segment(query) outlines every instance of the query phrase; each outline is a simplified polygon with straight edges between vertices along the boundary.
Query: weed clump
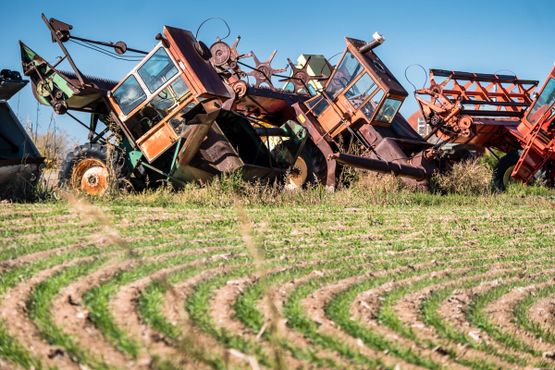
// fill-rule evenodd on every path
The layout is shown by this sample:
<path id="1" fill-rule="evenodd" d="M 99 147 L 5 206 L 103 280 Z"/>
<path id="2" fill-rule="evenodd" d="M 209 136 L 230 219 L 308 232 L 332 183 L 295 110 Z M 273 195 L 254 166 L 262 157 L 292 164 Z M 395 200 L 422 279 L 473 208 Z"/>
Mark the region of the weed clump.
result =
<path id="1" fill-rule="evenodd" d="M 450 194 L 469 195 L 488 195 L 492 193 L 492 180 L 493 174 L 491 168 L 486 164 L 476 159 L 465 161 L 463 162 L 455 163 L 450 171 L 442 174 L 436 172 L 432 177 L 432 184 L 434 189 L 442 193 Z"/>

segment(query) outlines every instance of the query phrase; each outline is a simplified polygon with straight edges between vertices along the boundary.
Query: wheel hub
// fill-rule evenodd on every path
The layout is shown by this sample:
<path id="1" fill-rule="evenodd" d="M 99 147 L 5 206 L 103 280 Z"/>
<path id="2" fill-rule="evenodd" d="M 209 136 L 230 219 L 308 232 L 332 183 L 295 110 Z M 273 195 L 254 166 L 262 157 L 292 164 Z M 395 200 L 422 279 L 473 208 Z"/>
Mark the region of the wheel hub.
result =
<path id="1" fill-rule="evenodd" d="M 87 158 L 82 160 L 77 163 L 73 172 L 72 181 L 72 187 L 90 195 L 96 196 L 103 195 L 108 190 L 109 184 L 109 173 L 105 164 L 101 160 Z"/>
<path id="2" fill-rule="evenodd" d="M 308 177 L 308 167 L 304 159 L 300 157 L 298 157 L 291 170 L 288 176 L 287 181 L 287 186 L 294 188 L 301 188 L 305 183 Z"/>

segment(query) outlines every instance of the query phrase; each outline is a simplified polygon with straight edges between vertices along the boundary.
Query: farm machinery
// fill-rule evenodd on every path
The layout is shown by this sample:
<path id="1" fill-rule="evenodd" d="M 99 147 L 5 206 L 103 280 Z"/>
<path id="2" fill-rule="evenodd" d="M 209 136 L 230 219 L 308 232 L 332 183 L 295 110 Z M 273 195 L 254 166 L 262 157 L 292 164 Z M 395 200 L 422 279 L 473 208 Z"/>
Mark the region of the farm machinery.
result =
<path id="1" fill-rule="evenodd" d="M 0 199 L 24 196 L 29 192 L 39 178 L 44 159 L 41 156 L 35 145 L 10 107 L 7 101 L 25 87 L 28 82 L 22 79 L 20 73 L 5 69 L 0 72 Z"/>
<path id="2" fill-rule="evenodd" d="M 253 52 L 243 53 L 238 51 L 239 38 L 231 45 L 219 39 L 209 47 L 189 31 L 167 26 L 155 38 L 158 42 L 150 52 L 130 48 L 123 42 L 113 43 L 93 40 L 73 35 L 71 25 L 42 15 L 52 37 L 63 52 L 63 57 L 51 64 L 23 43 L 20 44 L 24 74 L 31 79 L 35 96 L 40 103 L 51 106 L 57 114 L 66 114 L 88 129 L 88 142 L 67 155 L 59 176 L 61 184 L 94 195 L 103 194 L 111 185 L 141 188 L 167 182 L 178 187 L 189 181 L 207 181 L 223 173 L 240 172 L 245 180 L 279 181 L 290 187 L 299 188 L 311 183 L 320 183 L 329 188 L 336 188 L 341 171 L 348 166 L 398 175 L 407 181 L 425 186 L 434 168 L 433 145 L 422 139 L 397 111 L 408 94 L 373 50 L 384 42 L 383 36 L 376 34 L 371 42 L 346 38 L 347 47 L 335 69 L 321 56 L 307 56 L 299 66 L 290 61 L 287 68 L 276 69 L 271 65 L 275 52 L 267 61 L 260 61 Z M 112 81 L 83 74 L 66 47 L 69 41 L 115 57 L 138 60 L 138 64 L 120 81 Z M 76 112 L 90 114 L 89 123 L 79 118 Z M 72 71 L 61 71 L 61 62 L 67 62 Z M 276 77 L 284 84 L 284 88 L 275 87 Z"/>
<path id="3" fill-rule="evenodd" d="M 486 150 L 502 152 L 504 156 L 500 158 L 494 172 L 494 186 L 503 191 L 512 177 L 527 184 L 535 177 L 541 177 L 548 185 L 555 186 L 555 68 L 551 73 L 536 97 L 533 96 L 540 81 L 518 79 L 515 75 L 484 74 L 431 69 L 430 74 L 430 85 L 415 92 L 421 111 L 410 118 L 413 127 L 418 127 L 418 117 L 431 127 L 426 139 L 435 136 L 445 143 L 456 144 L 457 150 L 471 150 L 482 152 Z"/>

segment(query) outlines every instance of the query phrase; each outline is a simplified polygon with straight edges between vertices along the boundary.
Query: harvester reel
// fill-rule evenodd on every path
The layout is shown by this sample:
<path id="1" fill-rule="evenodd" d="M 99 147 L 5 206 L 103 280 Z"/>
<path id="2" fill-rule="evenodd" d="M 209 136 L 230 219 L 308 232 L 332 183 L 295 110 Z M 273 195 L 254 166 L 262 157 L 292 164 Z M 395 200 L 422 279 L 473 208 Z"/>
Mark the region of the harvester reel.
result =
<path id="1" fill-rule="evenodd" d="M 255 54 L 251 51 L 251 55 L 255 63 L 255 69 L 247 74 L 255 78 L 255 82 L 254 86 L 258 88 L 263 84 L 265 84 L 269 87 L 274 90 L 275 89 L 271 80 L 273 75 L 285 72 L 288 69 L 284 68 L 278 69 L 274 69 L 271 64 L 276 55 L 276 51 L 273 51 L 270 57 L 265 61 L 261 62 Z"/>
<path id="2" fill-rule="evenodd" d="M 294 92 L 302 94 L 309 94 L 308 87 L 310 81 L 318 81 L 326 78 L 323 76 L 311 76 L 308 72 L 310 57 L 309 57 L 303 67 L 299 69 L 288 57 L 288 63 L 290 67 L 292 72 L 290 77 L 280 80 L 290 82 L 294 85 Z"/>

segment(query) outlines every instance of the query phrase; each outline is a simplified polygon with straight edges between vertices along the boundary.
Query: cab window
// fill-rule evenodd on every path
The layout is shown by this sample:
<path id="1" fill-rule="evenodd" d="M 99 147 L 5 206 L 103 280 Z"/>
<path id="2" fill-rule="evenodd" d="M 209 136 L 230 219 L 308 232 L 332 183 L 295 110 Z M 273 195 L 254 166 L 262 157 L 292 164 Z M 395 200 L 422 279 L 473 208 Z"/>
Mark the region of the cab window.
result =
<path id="1" fill-rule="evenodd" d="M 374 114 L 376 109 L 384 96 L 384 94 L 383 90 L 379 89 L 369 101 L 365 104 L 361 110 L 368 119 L 371 120 Z"/>
<path id="2" fill-rule="evenodd" d="M 332 78 L 329 82 L 326 88 L 326 92 L 334 99 L 338 94 L 341 91 L 353 81 L 363 69 L 361 65 L 354 55 L 347 51 L 339 66 L 335 71 Z"/>
<path id="3" fill-rule="evenodd" d="M 146 95 L 135 77 L 131 75 L 114 91 L 113 96 L 114 99 L 124 114 L 127 115 L 143 102 L 146 98 Z"/>
<path id="4" fill-rule="evenodd" d="M 170 109 L 178 104 L 181 97 L 183 97 L 189 90 L 187 86 L 181 78 L 178 78 L 177 80 L 165 88 L 152 99 L 149 103 L 154 108 L 161 112 L 164 117 Z"/>
<path id="5" fill-rule="evenodd" d="M 137 140 L 138 139 L 166 117 L 183 100 L 182 97 L 186 95 L 189 91 L 186 85 L 180 77 L 177 80 L 165 88 L 156 95 L 135 114 L 125 122 L 127 126 Z"/>
<path id="6" fill-rule="evenodd" d="M 547 83 L 544 89 L 538 98 L 535 104 L 528 115 L 528 121 L 533 124 L 537 122 L 545 113 L 549 107 L 555 103 L 555 79 L 551 78 Z"/>
<path id="7" fill-rule="evenodd" d="M 137 71 L 139 75 L 150 92 L 153 93 L 178 73 L 177 69 L 163 47 L 157 50 Z"/>
<path id="8" fill-rule="evenodd" d="M 376 121 L 384 122 L 389 124 L 392 122 L 400 108 L 402 102 L 394 99 L 389 98 L 385 100 L 385 101 L 382 107 L 376 117 Z"/>
<path id="9" fill-rule="evenodd" d="M 306 103 L 308 107 L 312 110 L 312 112 L 315 116 L 319 116 L 329 105 L 328 101 L 322 96 L 320 94 L 320 96 L 311 100 L 310 100 Z"/>
<path id="10" fill-rule="evenodd" d="M 347 91 L 345 95 L 356 110 L 366 101 L 366 99 L 370 96 L 376 91 L 377 85 L 373 79 L 366 73 Z"/>

